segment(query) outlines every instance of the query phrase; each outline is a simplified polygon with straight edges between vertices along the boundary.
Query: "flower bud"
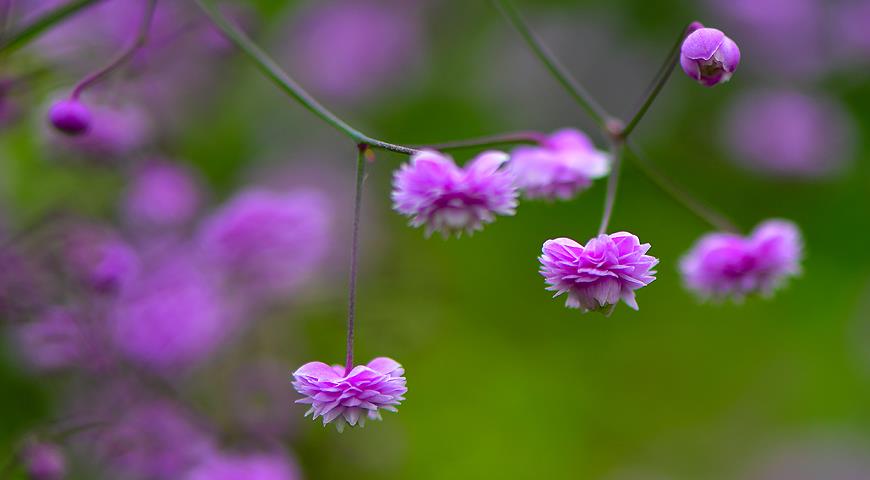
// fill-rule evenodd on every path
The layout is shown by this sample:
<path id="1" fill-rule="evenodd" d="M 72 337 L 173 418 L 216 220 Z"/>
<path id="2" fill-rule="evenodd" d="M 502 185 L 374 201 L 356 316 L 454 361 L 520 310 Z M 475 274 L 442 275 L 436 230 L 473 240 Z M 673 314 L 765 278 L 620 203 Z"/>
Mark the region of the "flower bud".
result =
<path id="1" fill-rule="evenodd" d="M 681 46 L 680 63 L 685 73 L 705 86 L 713 86 L 726 82 L 730 79 L 740 62 L 740 51 L 736 44 L 720 30 L 711 28 L 699 28 L 688 35 Z"/>
<path id="2" fill-rule="evenodd" d="M 76 99 L 64 99 L 53 104 L 48 113 L 50 123 L 58 130 L 68 135 L 79 135 L 85 133 L 90 129 L 91 123 L 91 114 L 88 108 Z"/>

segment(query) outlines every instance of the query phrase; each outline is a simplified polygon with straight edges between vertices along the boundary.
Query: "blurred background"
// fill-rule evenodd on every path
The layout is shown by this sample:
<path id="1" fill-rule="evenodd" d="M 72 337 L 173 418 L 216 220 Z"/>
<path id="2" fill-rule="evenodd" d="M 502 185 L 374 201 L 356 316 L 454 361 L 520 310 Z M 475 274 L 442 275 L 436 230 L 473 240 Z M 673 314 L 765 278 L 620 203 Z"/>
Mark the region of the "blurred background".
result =
<path id="1" fill-rule="evenodd" d="M 0 392 L 0 478 L 26 478 L 27 462 L 57 465 L 63 457 L 67 479 L 187 479 L 204 451 L 260 459 L 263 479 L 581 478 L 599 480 L 870 480 L 870 148 L 870 0 L 515 1 L 535 29 L 603 105 L 622 118 L 630 115 L 678 33 L 691 19 L 721 29 L 741 46 L 743 62 L 731 82 L 708 90 L 676 71 L 634 138 L 660 170 L 732 218 L 745 231 L 771 216 L 791 219 L 801 227 L 807 244 L 802 276 L 772 298 L 706 305 L 682 288 L 678 259 L 708 228 L 626 163 L 611 229 L 634 232 L 660 260 L 658 280 L 638 293 L 639 313 L 620 305 L 611 317 L 568 310 L 545 291 L 536 258 L 544 240 L 568 235 L 582 242 L 596 233 L 604 195 L 604 181 L 567 203 L 522 201 L 515 217 L 503 217 L 469 239 L 426 238 L 390 208 L 391 175 L 406 157 L 380 152 L 371 167 L 364 200 L 356 352 L 360 362 L 386 355 L 404 364 L 409 391 L 399 413 L 342 434 L 304 418 L 289 374 L 308 360 L 342 363 L 355 146 L 275 89 L 208 22 L 192 2 L 159 1 L 147 44 L 122 68 L 84 94 L 95 120 L 85 137 L 67 138 L 46 125 L 47 107 L 131 41 L 144 13 L 142 0 L 105 0 L 0 60 L 0 308 L 3 322 Z M 246 29 L 291 75 L 351 124 L 380 139 L 415 145 L 521 130 L 585 129 L 603 148 L 602 137 L 488 2 L 453 0 L 221 1 L 224 13 Z M 7 32 L 63 1 L 4 1 Z"/>

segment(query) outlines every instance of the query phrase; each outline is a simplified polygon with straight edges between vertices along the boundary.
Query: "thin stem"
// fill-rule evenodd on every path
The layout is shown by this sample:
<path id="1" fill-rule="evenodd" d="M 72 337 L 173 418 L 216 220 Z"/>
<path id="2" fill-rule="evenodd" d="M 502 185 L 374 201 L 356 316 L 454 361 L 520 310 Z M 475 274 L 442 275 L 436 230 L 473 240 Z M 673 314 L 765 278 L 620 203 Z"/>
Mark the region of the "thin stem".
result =
<path id="1" fill-rule="evenodd" d="M 260 71 L 283 91 L 315 115 L 359 144 L 366 144 L 370 147 L 409 155 L 417 153 L 416 149 L 395 144 L 372 138 L 351 126 L 328 109 L 306 91 L 295 81 L 272 59 L 241 30 L 228 21 L 215 7 L 202 0 L 195 0 L 197 4 L 211 20 L 229 39 L 234 45 L 245 53 L 256 65 Z"/>
<path id="2" fill-rule="evenodd" d="M 532 30 L 517 9 L 507 0 L 492 0 L 493 4 L 520 34 L 536 56 L 574 99 L 601 128 L 607 131 L 609 122 L 612 118 L 594 99 L 586 90 L 568 71 Z"/>
<path id="3" fill-rule="evenodd" d="M 607 188 L 603 212 L 598 234 L 606 234 L 612 214 L 617 192 L 621 165 L 621 159 L 624 148 L 624 144 L 620 141 L 613 141 L 611 144 L 611 171 L 608 177 Z"/>
<path id="4" fill-rule="evenodd" d="M 144 16 L 138 32 L 133 42 L 116 57 L 106 65 L 82 79 L 74 88 L 70 98 L 77 99 L 84 90 L 95 83 L 99 81 L 118 67 L 125 63 L 146 43 L 151 24 L 156 6 L 157 0 L 146 0 L 146 8 Z"/>
<path id="5" fill-rule="evenodd" d="M 430 144 L 419 148 L 426 148 L 445 152 L 455 150 L 496 147 L 514 144 L 536 144 L 542 142 L 546 136 L 538 132 L 530 131 L 521 131 L 475 138 L 434 144 Z"/>
<path id="6" fill-rule="evenodd" d="M 73 0 L 67 3 L 47 12 L 26 26 L 4 38 L 0 42 L 0 52 L 2 52 L 26 45 L 30 41 L 37 37 L 46 30 L 59 23 L 69 18 L 80 11 L 97 3 L 103 0 Z"/>
<path id="7" fill-rule="evenodd" d="M 362 190 L 365 177 L 366 158 L 369 148 L 367 144 L 359 144 L 358 148 L 355 191 L 354 200 L 354 212 L 352 228 L 351 256 L 350 263 L 347 330 L 345 375 L 349 374 L 354 365 L 353 355 L 356 300 L 356 291 L 358 268 L 359 229 L 362 199 Z"/>
<path id="8" fill-rule="evenodd" d="M 680 48 L 682 43 L 693 24 L 690 24 L 681 31 L 680 34 L 661 67 L 654 78 L 650 88 L 648 88 L 645 98 L 636 112 L 622 131 L 620 135 L 625 140 L 635 128 L 651 106 L 667 82 L 673 71 L 678 61 Z"/>
<path id="9" fill-rule="evenodd" d="M 630 153 L 635 165 L 656 185 L 678 203 L 686 208 L 700 219 L 714 228 L 721 231 L 735 232 L 739 231 L 735 224 L 724 215 L 708 206 L 688 193 L 661 173 L 657 169 L 641 152 L 638 146 L 630 141 L 627 149 Z"/>

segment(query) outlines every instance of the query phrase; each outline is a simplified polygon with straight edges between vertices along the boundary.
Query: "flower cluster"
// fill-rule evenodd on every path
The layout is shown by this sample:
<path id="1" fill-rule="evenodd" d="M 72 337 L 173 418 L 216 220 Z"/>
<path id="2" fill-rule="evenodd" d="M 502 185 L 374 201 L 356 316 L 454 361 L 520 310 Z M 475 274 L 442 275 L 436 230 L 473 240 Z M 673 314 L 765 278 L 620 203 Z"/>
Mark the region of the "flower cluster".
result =
<path id="1" fill-rule="evenodd" d="M 556 291 L 556 296 L 567 293 L 566 307 L 579 309 L 584 312 L 593 311 L 602 311 L 609 314 L 620 300 L 633 309 L 638 310 L 634 292 L 655 280 L 654 267 L 659 260 L 646 254 L 651 245 L 640 243 L 637 237 L 626 232 L 619 232 L 608 235 L 603 234 L 589 240 L 585 246 L 567 238 L 559 238 L 545 242 L 539 260 L 541 264 L 540 272 L 549 286 L 547 290 Z"/>
<path id="2" fill-rule="evenodd" d="M 730 296 L 738 300 L 750 294 L 757 293 L 769 295 L 788 278 L 799 273 L 802 253 L 802 242 L 800 233 L 793 223 L 781 220 L 770 220 L 761 224 L 747 237 L 731 233 L 713 233 L 703 236 L 680 262 L 680 269 L 687 287 L 704 298 L 722 299 Z"/>
<path id="3" fill-rule="evenodd" d="M 379 357 L 364 365 L 355 366 L 350 372 L 340 365 L 330 366 L 321 362 L 311 362 L 302 366 L 293 373 L 294 380 L 293 387 L 305 397 L 295 402 L 312 405 L 305 416 L 312 415 L 313 419 L 321 418 L 324 425 L 334 421 L 337 429 L 341 432 L 346 425 L 355 426 L 364 426 L 366 419 L 381 420 L 380 409 L 395 412 L 396 408 L 404 399 L 403 395 L 407 392 L 404 370 L 397 361 L 385 357 Z"/>

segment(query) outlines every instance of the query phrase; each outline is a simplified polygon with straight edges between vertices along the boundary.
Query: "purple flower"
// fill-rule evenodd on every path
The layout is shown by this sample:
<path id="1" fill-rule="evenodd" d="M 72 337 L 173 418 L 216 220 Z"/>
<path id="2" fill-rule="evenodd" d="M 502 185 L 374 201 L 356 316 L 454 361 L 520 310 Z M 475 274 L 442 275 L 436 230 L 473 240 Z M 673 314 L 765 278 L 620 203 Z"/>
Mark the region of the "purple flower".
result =
<path id="1" fill-rule="evenodd" d="M 329 252 L 331 207 L 327 198 L 318 191 L 305 189 L 288 192 L 278 192 L 256 189 L 250 189 L 240 193 L 206 219 L 199 232 L 199 244 L 206 257 L 219 269 L 245 287 L 249 294 L 267 298 L 281 298 L 310 278 Z"/>
<path id="2" fill-rule="evenodd" d="M 87 434 L 89 445 L 96 447 L 96 454 L 107 464 L 123 476 L 119 477 L 154 480 L 177 480 L 198 463 L 213 449 L 211 439 L 186 413 L 174 404 L 167 401 L 148 401 L 131 405 L 110 405 L 110 412 L 118 412 L 120 416 L 111 420 L 108 424 Z"/>
<path id="3" fill-rule="evenodd" d="M 285 455 L 279 452 L 269 453 L 237 454 L 225 453 L 218 453 L 210 455 L 201 463 L 193 469 L 185 476 L 183 480 L 296 480 L 301 478 L 297 466 Z"/>
<path id="4" fill-rule="evenodd" d="M 133 361 L 163 373 L 175 372 L 198 364 L 216 350 L 233 331 L 236 325 L 232 306 L 224 297 L 214 276 L 191 258 L 188 251 L 166 253 L 145 259 L 142 264 L 148 266 L 116 301 L 109 315 L 111 338 L 120 354 Z"/>
<path id="5" fill-rule="evenodd" d="M 522 146 L 512 150 L 509 168 L 514 175 L 517 187 L 522 190 L 526 198 L 542 198 L 550 200 L 557 199 L 568 200 L 591 185 L 592 180 L 606 176 L 610 169 L 610 159 L 607 153 L 599 151 L 585 134 L 575 129 L 562 129 L 547 137 L 537 146 Z"/>
<path id="6" fill-rule="evenodd" d="M 834 42 L 840 54 L 851 60 L 870 60 L 870 32 L 866 27 L 870 21 L 870 0 L 853 0 L 834 5 L 834 24 L 837 28 L 833 28 Z"/>
<path id="7" fill-rule="evenodd" d="M 86 336 L 79 319 L 76 314 L 66 308 L 52 307 L 39 314 L 36 319 L 21 324 L 16 331 L 16 346 L 27 362 L 36 369 L 42 371 L 48 371 L 68 368 L 76 365 L 83 357 Z"/>
<path id="8" fill-rule="evenodd" d="M 459 236 L 464 231 L 470 234 L 495 220 L 495 215 L 514 215 L 518 196 L 511 173 L 502 167 L 509 158 L 506 153 L 494 151 L 483 152 L 464 167 L 458 167 L 450 156 L 435 151 L 427 150 L 416 154 L 394 174 L 392 197 L 396 211 L 412 218 L 410 224 L 415 227 L 424 226 L 427 237 L 434 231 L 440 231 L 445 238 L 454 232 Z"/>
<path id="9" fill-rule="evenodd" d="M 83 104 L 75 99 L 64 99 L 53 104 L 49 110 L 48 117 L 51 124 L 59 131 L 67 135 L 76 136 L 84 134 L 90 130 L 92 122 L 92 115 L 89 109 Z"/>
<path id="10" fill-rule="evenodd" d="M 566 307 L 579 308 L 583 313 L 594 310 L 602 311 L 609 315 L 621 298 L 630 308 L 637 310 L 638 306 L 635 299 L 635 290 L 643 287 L 655 280 L 655 271 L 651 269 L 658 263 L 658 259 L 646 254 L 651 244 L 640 244 L 637 237 L 627 232 L 620 232 L 609 235 L 602 234 L 592 239 L 584 246 L 566 237 L 545 241 L 539 260 L 541 264 L 540 272 L 549 284 L 548 290 L 556 292 L 556 296 L 567 293 Z"/>
<path id="11" fill-rule="evenodd" d="M 135 171 L 124 197 L 123 208 L 127 220 L 137 226 L 156 228 L 168 228 L 180 226 L 192 219 L 199 206 L 201 196 L 198 183 L 191 171 L 180 165 L 160 160 L 152 160 Z"/>
<path id="12" fill-rule="evenodd" d="M 385 357 L 378 357 L 367 364 L 354 367 L 350 372 L 346 372 L 344 367 L 338 365 L 330 366 L 321 362 L 311 362 L 304 365 L 293 373 L 293 387 L 305 397 L 296 401 L 296 403 L 312 405 L 305 415 L 313 414 L 312 419 L 322 417 L 323 425 L 335 421 L 339 432 L 343 431 L 346 424 L 364 426 L 366 418 L 373 420 L 381 420 L 380 410 L 397 411 L 395 407 L 405 400 L 403 396 L 407 391 L 404 370 L 397 361 Z"/>
<path id="13" fill-rule="evenodd" d="M 112 232 L 104 231 L 94 228 L 81 227 L 68 234 L 65 240 L 65 258 L 67 267 L 71 273 L 83 283 L 93 290 L 104 293 L 115 293 L 119 291 L 133 279 L 139 270 L 139 258 L 137 253 L 133 248 Z"/>
<path id="14" fill-rule="evenodd" d="M 746 238 L 732 233 L 713 233 L 703 236 L 681 260 L 680 267 L 685 285 L 703 298 L 723 299 L 730 296 L 738 300 L 751 293 L 769 295 L 788 278 L 799 273 L 802 254 L 802 242 L 800 233 L 793 223 L 781 220 L 770 220 L 761 224 Z"/>
<path id="15" fill-rule="evenodd" d="M 831 176 L 841 172 L 850 159 L 854 146 L 852 121 L 839 105 L 830 100 L 819 98 L 793 91 L 757 92 L 743 97 L 734 104 L 726 118 L 727 145 L 732 151 L 734 160 L 748 169 L 768 175 L 803 178 Z"/>
<path id="16" fill-rule="evenodd" d="M 38 442 L 34 442 L 25 446 L 21 454 L 21 457 L 24 468 L 30 480 L 60 480 L 64 478 L 66 471 L 66 462 L 63 452 L 54 444 Z"/>
<path id="17" fill-rule="evenodd" d="M 729 81 L 740 61 L 740 51 L 736 44 L 721 31 L 713 28 L 701 28 L 689 34 L 681 45 L 680 64 L 687 75 L 706 86 L 713 86 Z"/>

